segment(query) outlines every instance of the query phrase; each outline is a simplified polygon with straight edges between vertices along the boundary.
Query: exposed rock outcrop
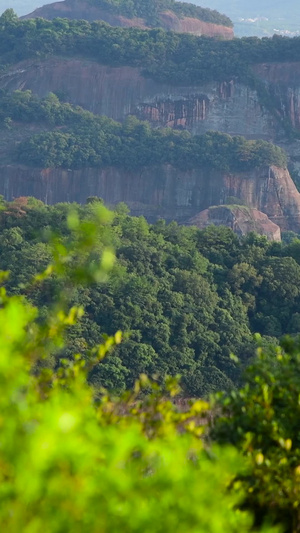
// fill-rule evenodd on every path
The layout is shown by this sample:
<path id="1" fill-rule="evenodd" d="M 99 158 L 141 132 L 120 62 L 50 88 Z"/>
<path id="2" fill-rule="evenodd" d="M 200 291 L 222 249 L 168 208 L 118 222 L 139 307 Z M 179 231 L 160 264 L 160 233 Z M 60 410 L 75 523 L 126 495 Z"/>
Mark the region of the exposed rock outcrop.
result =
<path id="1" fill-rule="evenodd" d="M 245 85 L 236 81 L 226 82 L 211 82 L 188 86 L 179 86 L 169 83 L 161 83 L 143 75 L 141 69 L 130 67 L 112 67 L 101 65 L 93 61 L 74 59 L 51 58 L 44 60 L 26 60 L 15 65 L 0 75 L 0 88 L 11 90 L 30 90 L 42 97 L 51 91 L 64 95 L 70 103 L 82 106 L 95 113 L 106 115 L 117 120 L 122 120 L 129 114 L 133 114 L 142 119 L 149 120 L 155 128 L 163 126 L 187 129 L 194 133 L 200 134 L 210 130 L 216 130 L 231 134 L 243 135 L 249 138 L 262 138 L 271 140 L 284 135 L 278 126 L 276 118 L 261 106 L 257 93 Z"/>
<path id="2" fill-rule="evenodd" d="M 12 90 L 30 90 L 42 97 L 52 91 L 64 95 L 70 103 L 81 106 L 95 113 L 106 115 L 117 120 L 122 120 L 130 113 L 141 119 L 149 120 L 154 127 L 167 127 L 187 129 L 196 134 L 200 134 L 210 130 L 217 130 L 234 135 L 239 134 L 249 138 L 261 138 L 269 140 L 283 139 L 285 135 L 277 119 L 289 118 L 294 127 L 300 130 L 300 62 L 291 64 L 283 63 L 256 65 L 255 74 L 269 87 L 273 97 L 275 110 L 273 114 L 261 105 L 257 92 L 244 84 L 235 80 L 228 82 L 209 82 L 187 86 L 179 86 L 169 83 L 161 83 L 143 75 L 141 69 L 130 67 L 111 67 L 87 60 L 54 58 L 43 60 L 26 60 L 15 65 L 0 75 L 0 88 Z"/>
<path id="3" fill-rule="evenodd" d="M 300 196 L 287 170 L 274 167 L 257 169 L 250 172 L 232 174 L 204 169 L 197 169 L 189 171 L 181 171 L 168 165 L 134 171 L 128 171 L 116 168 L 96 169 L 89 168 L 77 170 L 49 169 L 35 169 L 19 166 L 0 166 L 0 192 L 8 200 L 22 196 L 34 196 L 50 204 L 58 202 L 85 202 L 87 197 L 96 195 L 102 197 L 106 203 L 113 205 L 119 202 L 127 202 L 133 215 L 143 215 L 152 222 L 162 217 L 169 221 L 174 220 L 183 223 L 211 205 L 220 205 L 232 202 L 232 197 L 239 198 L 243 204 L 263 212 L 283 230 L 300 231 Z"/>
<path id="4" fill-rule="evenodd" d="M 285 148 L 294 162 L 294 170 L 300 174 L 300 141 L 287 141 L 275 116 L 261 105 L 256 91 L 237 81 L 204 83 L 191 86 L 177 86 L 159 82 L 144 76 L 140 69 L 131 67 L 108 67 L 89 60 L 51 58 L 43 60 L 26 60 L 0 74 L 0 88 L 30 90 L 42 97 L 51 91 L 65 95 L 67 100 L 74 104 L 80 105 L 96 113 L 103 114 L 121 121 L 130 113 L 142 119 L 148 119 L 153 125 L 187 129 L 194 133 L 202 134 L 209 130 L 218 130 L 226 133 L 243 135 L 248 138 L 262 138 L 277 142 Z M 274 167 L 241 174 L 210 172 L 205 169 L 182 172 L 169 166 L 145 169 L 141 172 L 132 173 L 115 169 L 85 169 L 69 172 L 61 169 L 44 171 L 17 167 L 2 167 L 0 191 L 8 199 L 25 195 L 33 195 L 49 203 L 60 201 L 84 201 L 90 195 L 101 195 L 109 204 L 124 201 L 129 204 L 134 214 L 143 214 L 151 220 L 161 217 L 182 222 L 213 205 L 225 204 L 227 196 L 234 196 L 250 207 L 260 210 L 283 229 L 300 230 L 299 194 L 288 172 Z M 279 118 L 288 116 L 296 128 L 300 128 L 300 62 L 291 64 L 285 63 L 264 64 L 255 66 L 255 73 L 273 92 Z"/>
<path id="5" fill-rule="evenodd" d="M 137 17 L 131 18 L 115 14 L 105 9 L 93 5 L 83 0 L 66 0 L 46 5 L 23 17 L 24 19 L 40 17 L 50 20 L 59 17 L 74 19 L 83 19 L 89 21 L 101 20 L 108 23 L 113 26 L 128 27 L 137 27 L 143 29 L 149 29 L 145 20 Z M 233 29 L 229 27 L 200 20 L 196 18 L 188 17 L 179 17 L 173 12 L 168 10 L 160 13 L 159 20 L 159 26 L 166 30 L 172 30 L 178 32 L 190 33 L 198 36 L 205 35 L 212 37 L 221 37 L 224 39 L 232 39 L 234 35 Z"/>
<path id="6" fill-rule="evenodd" d="M 274 108 L 272 113 L 261 104 L 259 96 L 255 90 L 236 80 L 228 82 L 209 82 L 187 86 L 179 86 L 169 83 L 161 83 L 143 75 L 141 69 L 130 67 L 110 67 L 88 60 L 53 58 L 42 60 L 27 60 L 17 64 L 0 74 L 0 88 L 4 88 L 12 91 L 18 89 L 24 90 L 29 89 L 41 97 L 45 96 L 51 91 L 65 96 L 70 103 L 83 106 L 95 113 L 102 114 L 121 121 L 129 114 L 135 114 L 138 118 L 148 120 L 155 127 L 168 127 L 186 129 L 195 134 L 201 134 L 213 129 L 233 135 L 242 135 L 249 139 L 263 139 L 275 142 L 283 147 L 291 157 L 293 164 L 293 170 L 300 181 L 300 142 L 287 140 L 281 124 L 282 119 L 288 118 L 296 129 L 300 130 L 300 63 L 271 63 L 254 66 L 255 75 L 268 87 L 273 97 Z"/>
<path id="7" fill-rule="evenodd" d="M 265 236 L 272 241 L 281 241 L 281 234 L 280 227 L 270 220 L 267 215 L 256 209 L 252 209 L 245 206 L 235 205 L 231 206 L 226 205 L 222 206 L 213 206 L 199 213 L 188 221 L 187 224 L 196 226 L 201 229 L 205 229 L 207 226 L 212 225 L 220 226 L 221 225 L 229 227 L 239 236 L 243 236 L 252 231 Z"/>
<path id="8" fill-rule="evenodd" d="M 268 63 L 255 65 L 253 69 L 257 77 L 262 80 L 268 88 L 280 117 L 284 119 L 288 118 L 294 128 L 300 130 L 300 62 L 295 62 L 285 63 L 275 62 L 273 63 Z"/>

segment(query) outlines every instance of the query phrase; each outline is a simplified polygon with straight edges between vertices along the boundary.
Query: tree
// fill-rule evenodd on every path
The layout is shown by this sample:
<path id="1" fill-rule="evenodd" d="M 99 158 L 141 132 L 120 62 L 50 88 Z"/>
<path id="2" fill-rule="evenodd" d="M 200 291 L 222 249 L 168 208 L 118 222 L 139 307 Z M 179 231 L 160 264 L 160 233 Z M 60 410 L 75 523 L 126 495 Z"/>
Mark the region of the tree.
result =
<path id="1" fill-rule="evenodd" d="M 246 382 L 243 388 L 220 397 L 216 402 L 217 416 L 213 424 L 212 434 L 219 443 L 232 443 L 245 455 L 249 468 L 239 479 L 245 489 L 247 496 L 246 508 L 254 510 L 258 524 L 268 515 L 273 521 L 284 523 L 284 531 L 296 533 L 300 530 L 300 444 L 298 424 L 300 377 L 300 347 L 299 340 L 294 341 L 286 337 L 280 347 L 271 347 L 259 350 L 257 358 L 246 372 Z"/>
<path id="2" fill-rule="evenodd" d="M 45 530 L 50 533 L 126 532 L 170 533 L 175 530 L 194 533 L 250 533 L 252 526 L 251 514 L 235 508 L 244 501 L 239 487 L 228 488 L 241 466 L 237 453 L 231 449 L 205 451 L 200 437 L 203 430 L 192 420 L 201 415 L 208 406 L 202 402 L 195 402 L 186 413 L 180 413 L 170 400 L 179 391 L 176 381 L 168 379 L 162 392 L 144 376 L 136 383 L 134 394 L 114 400 L 104 392 L 96 401 L 92 389 L 86 383 L 87 372 L 102 360 L 109 348 L 119 345 L 123 337 L 120 332 L 91 350 L 88 358 L 75 353 L 73 362 L 63 361 L 58 369 L 50 369 L 49 360 L 54 348 L 63 348 L 65 330 L 75 325 L 83 314 L 83 308 L 70 306 L 70 284 L 86 284 L 105 279 L 113 264 L 112 252 L 104 246 L 100 260 L 95 269 L 90 267 L 94 246 L 98 247 L 102 232 L 102 224 L 110 218 L 102 206 L 97 208 L 95 221 L 81 222 L 74 211 L 68 215 L 68 224 L 73 236 L 66 245 L 56 242 L 55 257 L 51 265 L 34 281 L 40 284 L 55 272 L 66 284 L 56 306 L 44 322 L 40 322 L 37 310 L 21 297 L 8 297 L 1 288 L 0 329 L 0 381 L 1 385 L 0 406 L 1 415 L 0 434 L 0 528 L 11 533 Z M 260 528 L 261 533 L 276 533 L 269 528 Z M 146 400 L 140 397 L 142 391 L 149 391 Z"/>

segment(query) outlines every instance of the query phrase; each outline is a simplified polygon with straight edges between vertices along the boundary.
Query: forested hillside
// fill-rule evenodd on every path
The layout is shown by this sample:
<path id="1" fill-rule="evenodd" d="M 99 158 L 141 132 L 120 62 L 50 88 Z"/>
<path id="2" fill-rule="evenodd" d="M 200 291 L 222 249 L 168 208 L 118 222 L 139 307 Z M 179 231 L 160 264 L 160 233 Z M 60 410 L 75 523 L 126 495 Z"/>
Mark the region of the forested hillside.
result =
<path id="1" fill-rule="evenodd" d="M 254 63 L 281 61 L 297 61 L 299 56 L 300 38 L 293 39 L 277 37 L 261 40 L 253 38 L 225 41 L 168 32 L 157 29 L 147 31 L 134 28 L 128 29 L 110 27 L 102 22 L 71 21 L 64 19 L 57 19 L 50 21 L 39 19 L 19 20 L 13 12 L 9 10 L 0 17 L 0 60 L 3 68 L 23 59 L 56 55 L 69 55 L 90 58 L 111 66 L 124 65 L 140 66 L 150 76 L 160 80 L 168 80 L 173 83 L 193 83 L 205 80 L 224 80 L 237 76 L 242 78 L 251 74 L 249 67 Z"/>
<path id="2" fill-rule="evenodd" d="M 85 58 L 112 67 L 130 66 L 138 68 L 143 77 L 155 80 L 155 82 L 187 87 L 209 82 L 220 83 L 241 83 L 247 88 L 255 92 L 260 103 L 271 116 L 271 120 L 279 123 L 280 128 L 290 139 L 298 135 L 298 107 L 293 102 L 297 100 L 297 86 L 288 86 L 286 93 L 281 94 L 279 78 L 276 88 L 263 78 L 268 72 L 256 73 L 256 65 L 286 63 L 292 73 L 291 63 L 299 60 L 300 38 L 290 39 L 276 36 L 271 39 L 260 39 L 253 38 L 225 41 L 154 29 L 146 31 L 135 28 L 127 29 L 109 26 L 103 23 L 60 19 L 49 21 L 39 19 L 19 20 L 14 13 L 8 10 L 0 19 L 0 63 L 4 85 L 9 84 L 9 79 L 13 73 L 9 67 L 22 61 L 34 59 L 41 61 L 60 57 L 62 61 L 71 58 L 81 61 Z M 22 65 L 13 74 L 25 72 L 30 68 L 29 64 Z M 293 76 L 289 72 L 284 72 L 284 78 Z M 290 88 L 295 94 L 291 101 Z"/>
<path id="3" fill-rule="evenodd" d="M 230 229 L 211 227 L 204 231 L 173 224 L 167 225 L 161 220 L 151 227 L 144 219 L 127 216 L 125 206 L 121 204 L 116 209 L 112 225 L 106 229 L 106 240 L 116 248 L 117 260 L 110 279 L 105 285 L 93 284 L 88 288 L 79 284 L 71 295 L 72 304 L 84 306 L 85 315 L 68 337 L 66 348 L 57 354 L 57 358 L 72 357 L 74 349 L 82 351 L 100 342 L 103 334 L 114 334 L 119 328 L 129 336 L 103 363 L 95 367 L 89 378 L 95 387 L 105 386 L 109 388 L 121 390 L 132 387 L 140 373 L 160 376 L 182 374 L 185 395 L 202 396 L 211 391 L 232 388 L 241 381 L 241 372 L 254 355 L 255 346 L 251 333 L 258 332 L 274 342 L 286 333 L 295 334 L 299 332 L 300 273 L 299 256 L 300 244 L 297 239 L 289 244 L 270 243 L 264 238 L 251 234 L 240 242 Z M 29 300 L 40 309 L 41 316 L 46 317 L 61 287 L 55 275 L 41 285 L 31 287 L 30 282 L 33 276 L 46 267 L 50 259 L 50 247 L 47 243 L 50 232 L 62 235 L 62 243 L 68 242 L 69 231 L 66 222 L 70 207 L 67 203 L 51 207 L 32 199 L 22 198 L 11 203 L 2 202 L 0 268 L 11 273 L 5 284 L 9 293 L 26 295 Z M 99 202 L 97 198 L 90 198 L 86 207 L 75 206 L 87 222 Z M 241 365 L 229 357 L 232 352 L 241 358 Z M 97 248 L 94 249 L 94 262 L 97 257 Z"/>
<path id="4" fill-rule="evenodd" d="M 111 249 L 112 240 L 107 231 L 112 215 L 94 201 L 87 217 L 81 218 L 74 205 L 67 218 L 65 237 L 57 235 L 52 242 L 50 264 L 26 286 L 27 299 L 21 296 L 9 296 L 1 286 L 0 333 L 1 354 L 0 377 L 2 387 L 1 404 L 1 431 L 0 527 L 9 531 L 48 529 L 49 533 L 102 531 L 106 533 L 116 533 L 123 529 L 130 533 L 138 533 L 142 529 L 150 533 L 173 533 L 174 528 L 193 533 L 279 533 L 298 533 L 299 458 L 298 427 L 292 422 L 299 405 L 299 379 L 298 346 L 290 340 L 274 350 L 263 351 L 249 370 L 244 388 L 215 398 L 216 404 L 195 400 L 184 403 L 177 399 L 180 389 L 177 378 L 167 377 L 159 387 L 157 375 L 152 380 L 143 375 L 136 381 L 133 390 L 119 396 L 86 384 L 87 379 L 104 359 L 127 338 L 119 331 L 85 352 L 85 345 L 72 344 L 72 360 L 61 359 L 59 365 L 54 361 L 55 350 L 64 351 L 66 339 L 76 328 L 84 313 L 82 306 L 72 306 L 72 297 L 81 286 L 87 288 L 113 278 L 114 255 Z M 29 301 L 33 292 L 53 287 L 54 275 L 57 286 L 53 304 L 45 312 L 32 306 Z M 19 218 L 24 216 L 27 206 L 19 201 L 18 205 L 3 205 L 3 209 L 13 209 Z M 1 272 L 2 283 L 7 280 L 8 272 Z"/>
<path id="5" fill-rule="evenodd" d="M 300 227 L 300 197 L 287 169 L 286 151 L 254 134 L 248 138 L 219 132 L 220 114 L 213 131 L 193 136 L 179 119 L 172 127 L 153 127 L 126 112 L 116 121 L 71 104 L 65 91 L 37 93 L 26 90 L 26 80 L 20 78 L 17 92 L 13 87 L 13 77 L 30 69 L 34 77 L 44 76 L 47 60 L 92 66 L 92 75 L 83 78 L 89 97 L 100 83 L 104 68 L 106 78 L 123 69 L 135 74 L 138 86 L 146 78 L 154 85 L 169 83 L 162 110 L 174 88 L 185 84 L 189 93 L 199 93 L 192 102 L 204 122 L 209 102 L 222 100 L 225 107 L 235 91 L 244 93 L 240 101 L 252 103 L 244 116 L 259 109 L 263 133 L 271 121 L 298 161 L 300 117 L 298 111 L 300 38 L 217 40 L 155 29 L 124 29 L 86 20 L 19 20 L 11 9 L 0 16 L 0 76 L 6 90 L 0 90 L 0 181 L 4 195 L 0 201 L 0 530 L 9 533 L 282 533 L 300 533 L 300 448 L 299 425 L 300 356 L 300 239 L 297 233 Z M 229 217 L 239 209 L 249 221 L 253 211 L 276 228 L 277 241 L 252 233 L 239 237 L 227 227 L 210 225 L 204 230 L 161 219 L 162 209 L 185 218 L 211 205 L 215 197 Z M 171 0 L 153 0 L 151 12 L 145 0 L 88 0 L 91 7 L 96 4 L 129 17 L 144 17 L 155 27 L 159 10 L 173 8 L 181 18 L 218 15 Z M 125 193 L 139 213 L 149 214 L 152 202 L 157 209 L 151 225 L 143 216 L 132 217 L 122 199 Z M 205 95 L 187 86 L 208 82 L 210 99 Z M 63 187 L 68 203 L 48 204 Z M 104 206 L 103 195 L 113 191 L 113 212 Z M 33 183 L 37 198 L 45 190 L 45 204 L 27 193 Z M 104 99 L 113 83 L 123 83 L 121 74 L 100 95 Z M 75 188 L 83 204 L 70 203 Z M 187 99 L 183 96 L 179 105 L 188 113 Z M 278 226 L 256 209 L 258 203 Z M 20 183 L 27 195 L 15 194 Z M 277 76 L 277 87 L 268 81 Z M 276 92 L 282 81 L 285 90 Z"/>
<path id="6" fill-rule="evenodd" d="M 121 2 L 117 0 L 88 0 L 88 3 L 108 10 L 115 13 L 130 17 L 141 17 L 146 20 L 147 24 L 151 26 L 155 26 L 159 25 L 159 14 L 164 11 L 171 10 L 180 17 L 186 16 L 189 17 L 197 18 L 204 21 L 227 26 L 232 26 L 230 19 L 224 15 L 222 15 L 216 11 L 201 8 L 193 3 L 178 2 L 175 0 L 124 0 Z"/>
<path id="7" fill-rule="evenodd" d="M 41 101 L 29 91 L 17 91 L 11 94 L 3 91 L 0 94 L 0 125 L 4 137 L 8 135 L 12 136 L 15 130 L 17 137 L 20 124 L 35 126 L 37 129 L 46 131 L 30 136 L 30 130 L 21 134 L 29 138 L 18 143 L 16 148 L 14 142 L 6 155 L 6 159 L 10 154 L 11 162 L 19 162 L 38 167 L 62 167 L 69 168 L 114 166 L 129 169 L 133 169 L 168 163 L 183 169 L 204 167 L 221 170 L 247 170 L 262 166 L 275 165 L 279 167 L 286 167 L 287 159 L 283 150 L 273 144 L 262 141 L 247 141 L 241 137 L 234 137 L 216 132 L 211 132 L 201 136 L 193 136 L 187 132 L 181 132 L 169 129 L 152 129 L 148 123 L 139 121 L 133 117 L 129 117 L 123 125 L 105 117 L 101 117 L 67 103 L 61 103 L 53 93 Z"/>

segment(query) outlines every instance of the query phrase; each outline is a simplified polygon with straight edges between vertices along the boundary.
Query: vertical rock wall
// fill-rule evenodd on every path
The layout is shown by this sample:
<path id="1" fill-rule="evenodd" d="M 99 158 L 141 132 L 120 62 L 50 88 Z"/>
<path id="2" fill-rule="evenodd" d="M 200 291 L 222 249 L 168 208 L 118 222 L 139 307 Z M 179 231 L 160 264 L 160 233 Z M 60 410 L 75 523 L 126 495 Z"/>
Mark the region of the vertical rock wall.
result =
<path id="1" fill-rule="evenodd" d="M 20 166 L 0 166 L 0 193 L 8 200 L 22 196 L 33 196 L 51 204 L 58 202 L 75 202 L 84 203 L 89 196 L 98 196 L 103 198 L 105 202 L 111 205 L 126 201 L 134 215 L 144 215 L 152 222 L 159 218 L 164 218 L 169 221 L 174 220 L 183 223 L 201 211 L 213 205 L 220 205 L 232 202 L 233 197 L 239 198 L 245 205 L 263 212 L 282 229 L 300 231 L 300 196 L 287 170 L 274 167 L 261 168 L 251 172 L 230 174 L 206 169 L 196 169 L 189 171 L 180 171 L 169 165 L 164 165 L 131 172 L 116 168 L 96 169 L 89 168 L 77 170 L 49 169 L 32 169 Z"/>

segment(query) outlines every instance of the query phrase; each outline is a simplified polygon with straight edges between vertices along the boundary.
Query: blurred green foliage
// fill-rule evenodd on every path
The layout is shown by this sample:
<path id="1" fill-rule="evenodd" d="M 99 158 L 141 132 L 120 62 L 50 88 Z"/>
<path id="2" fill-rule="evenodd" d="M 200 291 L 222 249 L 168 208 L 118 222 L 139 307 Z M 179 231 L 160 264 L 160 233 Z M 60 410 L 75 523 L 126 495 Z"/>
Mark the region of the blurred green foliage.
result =
<path id="1" fill-rule="evenodd" d="M 300 449 L 299 429 L 300 351 L 299 338 L 294 340 L 286 336 L 278 347 L 271 347 L 267 350 L 260 349 L 257 357 L 246 372 L 246 384 L 242 389 L 220 397 L 217 401 L 217 416 L 212 431 L 213 437 L 223 444 L 233 443 L 245 456 L 250 470 L 239 478 L 247 494 L 246 507 L 255 511 L 257 524 L 261 522 L 266 515 L 271 516 L 273 521 L 285 524 L 285 531 L 295 533 L 299 531 L 300 523 Z"/>
<path id="2" fill-rule="evenodd" d="M 45 323 L 39 323 L 38 311 L 21 296 L 8 297 L 2 287 L 0 295 L 0 388 L 0 526 L 2 531 L 36 533 L 44 530 L 50 533 L 99 532 L 170 532 L 244 533 L 252 531 L 252 519 L 249 513 L 237 508 L 243 503 L 244 495 L 238 483 L 233 483 L 234 477 L 243 467 L 241 460 L 232 448 L 206 450 L 200 438 L 202 431 L 197 419 L 208 407 L 197 400 L 182 414 L 170 400 L 179 388 L 174 380 L 167 380 L 165 389 L 161 392 L 144 377 L 136 383 L 134 395 L 115 400 L 104 394 L 95 404 L 92 390 L 86 383 L 86 370 L 105 356 L 108 348 L 122 341 L 120 332 L 93 350 L 93 355 L 88 361 L 74 351 L 74 363 L 63 362 L 57 372 L 47 365 L 54 345 L 63 346 L 66 328 L 72 328 L 82 314 L 82 308 L 68 307 L 66 294 L 58 295 L 57 307 L 52 309 Z M 74 210 L 68 217 L 68 227 L 73 237 L 65 243 L 54 241 L 55 254 L 50 267 L 34 279 L 37 284 L 55 272 L 63 282 L 88 284 L 94 280 L 104 279 L 113 267 L 113 255 L 103 242 L 102 259 L 92 273 L 86 270 L 89 264 L 89 256 L 102 240 L 102 225 L 107 223 L 110 215 L 98 205 L 89 220 L 81 222 Z M 148 390 L 147 400 L 142 404 L 138 397 L 141 387 Z M 271 533 L 271 528 L 260 528 L 265 533 Z M 111 258 L 103 260 L 108 249 Z M 8 276 L 3 272 L 2 281 Z"/>

